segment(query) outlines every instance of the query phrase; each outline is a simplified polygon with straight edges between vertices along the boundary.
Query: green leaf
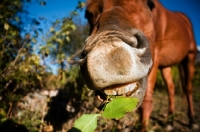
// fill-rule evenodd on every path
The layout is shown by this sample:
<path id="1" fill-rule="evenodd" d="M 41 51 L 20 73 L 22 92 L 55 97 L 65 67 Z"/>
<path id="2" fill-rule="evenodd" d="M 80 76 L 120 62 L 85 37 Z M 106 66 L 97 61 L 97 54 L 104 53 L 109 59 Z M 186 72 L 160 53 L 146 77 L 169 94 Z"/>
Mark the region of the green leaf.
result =
<path id="1" fill-rule="evenodd" d="M 81 131 L 82 132 L 92 132 L 96 129 L 97 125 L 97 117 L 101 114 L 83 114 L 79 119 L 75 121 L 74 128 L 75 128 Z"/>
<path id="2" fill-rule="evenodd" d="M 70 41 L 70 37 L 68 36 L 66 36 L 66 39 L 69 43 Z"/>
<path id="3" fill-rule="evenodd" d="M 50 32 L 54 32 L 55 30 L 52 26 L 50 29 Z"/>
<path id="4" fill-rule="evenodd" d="M 72 30 L 75 30 L 76 28 L 77 27 L 73 24 L 70 25 L 70 26 Z"/>
<path id="5" fill-rule="evenodd" d="M 46 2 L 45 1 L 41 1 L 40 4 L 40 5 L 45 6 L 46 4 Z"/>
<path id="6" fill-rule="evenodd" d="M 131 111 L 136 107 L 138 100 L 137 98 L 131 98 L 123 97 L 119 97 L 117 98 L 113 98 L 113 100 L 107 104 L 103 112 L 102 111 L 102 115 L 103 117 L 112 119 L 115 118 L 119 118 L 123 117 L 123 116 L 126 112 L 130 112 Z"/>
<path id="7" fill-rule="evenodd" d="M 9 24 L 8 23 L 4 23 L 4 29 L 7 30 L 9 29 Z"/>
<path id="8" fill-rule="evenodd" d="M 4 109 L 0 108 L 0 119 L 4 119 L 2 118 L 6 117 L 6 113 Z"/>
<path id="9" fill-rule="evenodd" d="M 64 43 L 63 42 L 63 40 L 59 38 L 56 38 L 56 41 L 60 44 Z"/>
<path id="10" fill-rule="evenodd" d="M 78 5 L 77 8 L 80 9 L 85 7 L 85 2 L 78 1 Z"/>
<path id="11" fill-rule="evenodd" d="M 40 75 L 36 74 L 36 78 L 40 81 L 42 81 L 42 77 Z"/>
<path id="12" fill-rule="evenodd" d="M 32 41 L 35 45 L 37 42 L 36 38 L 33 37 L 32 40 Z"/>

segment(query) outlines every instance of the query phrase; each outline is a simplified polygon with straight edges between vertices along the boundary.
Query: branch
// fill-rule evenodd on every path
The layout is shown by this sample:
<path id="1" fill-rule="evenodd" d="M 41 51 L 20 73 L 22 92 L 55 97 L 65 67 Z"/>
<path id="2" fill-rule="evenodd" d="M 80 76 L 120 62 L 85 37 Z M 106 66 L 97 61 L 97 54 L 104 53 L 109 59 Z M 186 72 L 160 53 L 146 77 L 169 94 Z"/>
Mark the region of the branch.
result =
<path id="1" fill-rule="evenodd" d="M 15 65 L 15 64 L 18 59 L 20 54 L 26 43 L 25 40 L 24 42 L 21 48 L 20 48 L 18 53 L 14 61 L 14 62 L 11 63 L 11 66 Z"/>

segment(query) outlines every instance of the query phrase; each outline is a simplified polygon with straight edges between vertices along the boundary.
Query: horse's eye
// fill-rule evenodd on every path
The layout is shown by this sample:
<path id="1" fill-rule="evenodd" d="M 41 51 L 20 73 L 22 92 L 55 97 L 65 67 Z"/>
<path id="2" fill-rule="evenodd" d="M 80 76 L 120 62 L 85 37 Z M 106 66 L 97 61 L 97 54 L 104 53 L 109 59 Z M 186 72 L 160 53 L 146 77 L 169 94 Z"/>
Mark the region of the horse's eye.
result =
<path id="1" fill-rule="evenodd" d="M 153 1 L 154 0 L 147 0 L 147 4 L 150 10 L 152 11 L 155 6 L 155 5 Z"/>

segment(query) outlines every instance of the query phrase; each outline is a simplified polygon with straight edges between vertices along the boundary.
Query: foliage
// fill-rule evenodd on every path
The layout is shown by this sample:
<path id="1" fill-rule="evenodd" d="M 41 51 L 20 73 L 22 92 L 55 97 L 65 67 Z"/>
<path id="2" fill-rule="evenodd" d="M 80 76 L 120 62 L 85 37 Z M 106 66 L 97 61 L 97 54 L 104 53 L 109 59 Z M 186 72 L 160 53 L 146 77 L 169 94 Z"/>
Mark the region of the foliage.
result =
<path id="1" fill-rule="evenodd" d="M 178 66 L 173 66 L 171 71 L 172 71 L 173 82 L 174 82 L 176 88 L 180 87 L 180 75 L 179 77 L 180 74 L 179 73 Z M 165 86 L 166 88 L 165 83 L 162 76 L 161 71 L 158 71 L 156 82 L 156 87 L 159 88 L 165 88 Z"/>
<path id="2" fill-rule="evenodd" d="M 30 18 L 25 8 L 25 5 L 29 5 L 31 1 L 29 0 L 14 0 L 16 1 L 8 0 L 4 0 L 0 2 L 0 63 L 0 125 L 7 124 L 6 122 L 12 119 L 14 119 L 12 111 L 20 99 L 28 93 L 37 90 L 35 89 L 40 89 L 46 87 L 48 78 L 50 78 L 52 75 L 46 71 L 49 68 L 41 64 L 42 60 L 43 61 L 41 57 L 33 52 L 33 47 L 36 41 L 35 42 L 39 30 L 37 27 L 40 23 L 37 18 Z M 34 28 L 30 31 L 26 31 L 24 28 L 24 22 L 31 24 Z M 27 112 L 27 118 L 22 119 L 23 121 L 16 120 L 17 122 L 24 123 L 30 119 Z M 43 0 L 35 1 L 42 4 Z M 28 125 L 33 122 L 29 122 Z"/>
<path id="3" fill-rule="evenodd" d="M 27 64 L 27 63 L 34 64 L 35 68 L 38 63 L 38 59 L 36 56 L 32 55 L 31 42 L 30 36 L 28 33 L 23 39 L 20 35 L 20 31 L 22 30 L 17 24 L 21 23 L 20 18 L 19 20 L 19 15 L 16 14 L 19 12 L 25 12 L 22 7 L 22 5 L 24 1 L 16 0 L 15 2 L 4 0 L 2 0 L 0 8 L 1 8 L 0 31 L 1 36 L 0 37 L 0 90 L 1 98 L 5 100 L 5 101 L 12 102 L 15 97 L 12 96 L 19 96 L 14 94 L 19 88 L 30 84 L 32 83 L 26 84 L 29 82 L 24 82 L 25 77 L 23 76 L 27 76 L 27 75 L 19 73 L 29 73 L 29 71 L 33 71 L 34 70 L 32 66 L 28 65 Z M 28 76 L 32 76 L 32 74 L 29 74 Z"/>
<path id="4" fill-rule="evenodd" d="M 180 83 L 181 85 L 180 75 L 179 71 L 178 66 L 173 66 L 172 69 L 172 73 L 173 81 L 175 85 L 176 88 L 180 88 L 181 87 Z M 199 86 L 200 84 L 199 82 L 200 78 L 200 69 L 199 65 L 200 65 L 199 63 L 196 63 L 195 66 L 194 76 L 193 83 L 194 86 Z M 159 88 L 164 88 L 166 87 L 165 84 L 164 80 L 163 80 L 161 72 L 159 71 L 157 75 L 156 83 L 156 87 Z"/>
<path id="5" fill-rule="evenodd" d="M 45 44 L 40 44 L 39 48 L 39 52 L 43 57 L 47 57 L 49 54 L 54 61 L 56 65 L 57 63 L 61 70 L 69 69 L 70 68 L 69 61 L 70 63 L 72 59 L 77 59 L 77 56 L 80 52 L 81 46 L 82 48 L 84 43 L 83 43 L 86 38 L 88 34 L 88 28 L 86 25 L 82 25 L 80 21 L 74 22 L 75 21 L 77 16 L 78 16 L 78 12 L 80 9 L 81 11 L 84 6 L 84 2 L 79 2 L 77 7 L 76 7 L 74 11 L 71 12 L 69 16 L 59 19 L 55 20 L 52 24 L 52 26 L 49 30 L 49 32 L 44 36 L 48 36 L 45 39 Z"/>
<path id="6" fill-rule="evenodd" d="M 35 132 L 33 131 L 37 132 L 43 122 L 42 121 L 41 117 L 43 117 L 42 114 L 37 111 L 34 111 L 26 110 L 25 113 L 22 114 L 24 115 L 19 118 L 15 117 L 14 119 L 13 117 L 13 120 L 20 123 L 21 124 L 25 125 L 27 129 L 33 132 Z"/>
<path id="7" fill-rule="evenodd" d="M 115 118 L 119 119 L 117 118 L 122 118 L 125 113 L 128 112 L 132 111 L 137 105 L 138 99 L 134 98 L 118 97 L 119 98 L 114 98 L 112 101 L 107 104 L 103 112 L 102 111 L 102 116 L 106 117 L 107 118 L 113 119 Z"/>
<path id="8" fill-rule="evenodd" d="M 101 115 L 97 114 L 85 114 L 83 115 L 79 118 L 79 119 L 75 121 L 74 128 L 71 130 L 72 132 L 76 130 L 73 129 L 81 130 L 81 132 L 92 132 L 96 129 L 97 125 L 97 117 Z"/>
<path id="9" fill-rule="evenodd" d="M 130 112 L 137 106 L 138 99 L 134 98 L 122 97 L 117 97 L 113 98 L 109 98 L 112 100 L 109 102 L 108 102 L 103 110 L 102 112 L 101 110 L 101 114 L 84 114 L 77 120 L 75 122 L 74 127 L 70 130 L 73 132 L 79 131 L 86 132 L 92 132 L 96 129 L 97 125 L 97 117 L 102 116 L 105 118 L 114 119 L 118 119 L 123 117 L 125 113 Z"/>
<path id="10" fill-rule="evenodd" d="M 200 78 L 200 62 L 198 62 L 197 64 L 196 62 L 195 69 L 193 82 L 194 86 L 200 86 L 200 80 L 199 82 Z"/>

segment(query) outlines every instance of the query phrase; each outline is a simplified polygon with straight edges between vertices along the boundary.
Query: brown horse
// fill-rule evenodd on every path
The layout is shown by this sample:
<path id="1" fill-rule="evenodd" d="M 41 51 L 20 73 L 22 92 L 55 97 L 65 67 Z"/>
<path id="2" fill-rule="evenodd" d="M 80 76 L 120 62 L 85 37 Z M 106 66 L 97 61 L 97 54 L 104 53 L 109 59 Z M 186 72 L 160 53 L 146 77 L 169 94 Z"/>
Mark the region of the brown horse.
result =
<path id="1" fill-rule="evenodd" d="M 160 67 L 165 81 L 168 89 L 169 99 L 169 115 L 174 114 L 174 85 L 172 81 L 171 69 L 170 67 L 176 64 L 180 64 L 180 69 L 182 81 L 182 85 L 187 98 L 188 106 L 189 125 L 195 127 L 193 106 L 192 102 L 192 82 L 194 71 L 194 63 L 197 51 L 196 45 L 191 24 L 188 18 L 184 14 L 177 12 L 171 12 L 163 7 L 158 0 L 88 0 L 87 3 L 86 13 L 85 15 L 88 20 L 90 27 L 90 34 L 85 43 L 82 53 L 82 58 L 81 71 L 84 77 L 85 82 L 90 89 L 95 90 L 95 106 L 99 108 L 103 105 L 108 95 L 119 95 L 135 97 L 139 99 L 138 107 L 142 102 L 141 109 L 141 119 L 143 126 L 143 130 L 147 130 L 148 123 L 152 109 L 152 96 L 156 79 L 157 72 Z"/>

